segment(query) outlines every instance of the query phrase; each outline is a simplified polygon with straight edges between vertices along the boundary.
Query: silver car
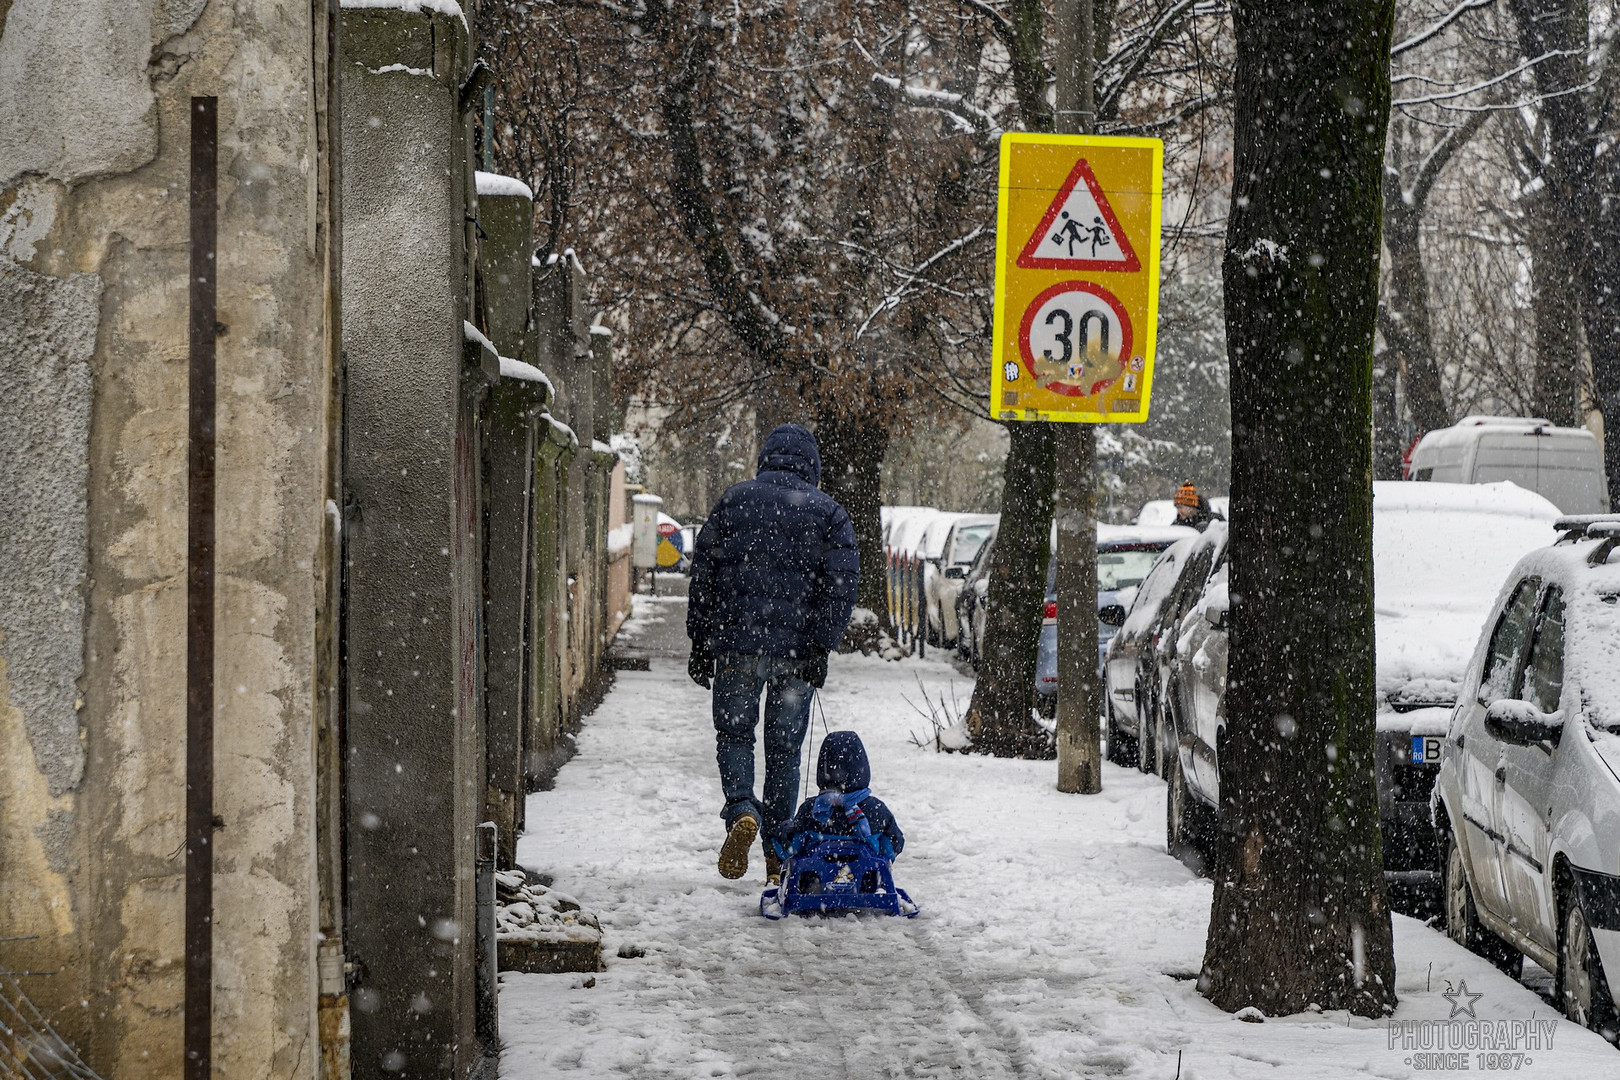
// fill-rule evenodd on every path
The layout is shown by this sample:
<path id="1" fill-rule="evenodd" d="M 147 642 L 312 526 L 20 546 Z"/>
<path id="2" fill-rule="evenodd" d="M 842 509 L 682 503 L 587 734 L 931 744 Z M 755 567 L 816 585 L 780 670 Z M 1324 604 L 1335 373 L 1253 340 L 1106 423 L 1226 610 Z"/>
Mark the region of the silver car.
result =
<path id="1" fill-rule="evenodd" d="M 1620 972 L 1620 739 L 1620 557 L 1620 514 L 1561 519 L 1562 540 L 1524 557 L 1512 571 L 1483 629 L 1443 741 L 1432 815 L 1445 854 L 1445 912 L 1449 936 L 1515 974 L 1525 954 L 1556 975 L 1560 1003 L 1569 1017 L 1615 1041 L 1620 1029 L 1607 971 Z"/>

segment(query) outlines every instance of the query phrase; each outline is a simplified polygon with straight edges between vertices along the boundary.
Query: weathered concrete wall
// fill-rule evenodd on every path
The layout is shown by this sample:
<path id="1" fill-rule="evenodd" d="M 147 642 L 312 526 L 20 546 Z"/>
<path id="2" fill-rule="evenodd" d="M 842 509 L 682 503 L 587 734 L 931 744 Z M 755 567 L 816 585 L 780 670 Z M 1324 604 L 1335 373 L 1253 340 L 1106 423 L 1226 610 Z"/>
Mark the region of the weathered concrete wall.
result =
<path id="1" fill-rule="evenodd" d="M 9 490 L 28 494 L 23 533 L 3 538 L 7 571 L 0 572 L 0 925 L 42 938 L 0 947 L 0 964 L 62 973 L 29 985 L 51 1017 L 100 1072 L 123 1080 L 174 1076 L 180 1071 L 184 702 L 188 103 L 192 93 L 220 96 L 218 424 L 218 691 L 216 902 L 215 1075 L 309 1077 L 315 1064 L 312 703 L 315 600 L 324 570 L 319 557 L 329 372 L 325 361 L 315 145 L 311 5 L 305 0 L 208 5 L 186 0 L 13 0 L 0 37 L 0 434 Z"/>
<path id="2" fill-rule="evenodd" d="M 576 444 L 547 418 L 537 433 L 533 543 L 536 571 L 536 586 L 530 635 L 535 644 L 530 695 L 534 704 L 526 720 L 524 739 L 525 790 L 547 789 L 568 753 L 563 737 L 565 700 L 563 691 L 566 660 L 566 619 L 567 572 L 565 542 L 566 515 L 563 505 L 566 489 L 567 462 Z"/>
<path id="3" fill-rule="evenodd" d="M 626 546 L 617 552 L 606 551 L 608 568 L 607 599 L 608 619 L 604 634 L 610 643 L 631 612 L 633 572 L 630 547 Z M 607 527 L 609 534 L 629 522 L 629 497 L 626 485 L 626 470 L 623 460 L 614 462 L 610 478 L 607 511 Z"/>
<path id="4" fill-rule="evenodd" d="M 592 485 L 591 441 L 594 424 L 592 379 L 586 328 L 582 313 L 578 263 L 571 253 L 555 259 L 536 275 L 535 288 L 540 364 L 558 386 L 552 414 L 569 428 L 578 441 L 579 452 L 568 459 L 559 475 L 559 534 L 564 586 L 558 599 L 562 652 L 560 658 L 560 706 L 563 724 L 573 722 L 589 690 L 595 667 L 590 663 L 593 616 L 595 560 L 587 557 Z"/>
<path id="5" fill-rule="evenodd" d="M 524 715 L 533 705 L 529 695 L 532 642 L 528 634 L 537 571 L 532 544 L 537 424 L 548 394 L 543 384 L 505 377 L 490 393 L 485 458 L 489 499 L 485 573 L 486 689 L 486 770 L 485 819 L 497 822 L 497 858 L 501 866 L 512 866 L 526 788 L 523 776 Z M 478 173 L 478 216 L 482 230 L 478 270 L 484 322 L 491 340 L 502 357 L 521 358 L 532 325 L 531 234 L 532 198 L 526 187 L 509 178 Z"/>
<path id="6" fill-rule="evenodd" d="M 461 20 L 425 6 L 419 10 L 345 9 L 342 20 L 343 328 L 346 369 L 345 511 L 349 944 L 352 976 L 354 1076 L 464 1076 L 478 1051 L 473 1044 L 474 826 L 482 808 L 481 677 L 478 616 L 481 598 L 476 502 L 468 488 L 477 478 L 477 401 L 464 394 L 463 321 L 470 315 L 465 217 L 471 201 L 467 127 L 456 100 L 466 67 L 467 37 Z"/>

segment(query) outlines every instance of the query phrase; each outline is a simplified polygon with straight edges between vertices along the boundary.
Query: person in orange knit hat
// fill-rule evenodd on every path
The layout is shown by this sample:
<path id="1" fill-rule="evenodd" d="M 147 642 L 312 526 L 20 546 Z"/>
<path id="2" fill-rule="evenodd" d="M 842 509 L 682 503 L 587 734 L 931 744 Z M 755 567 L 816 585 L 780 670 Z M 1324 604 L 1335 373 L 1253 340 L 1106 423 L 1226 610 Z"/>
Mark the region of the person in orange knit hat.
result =
<path id="1" fill-rule="evenodd" d="M 1177 524 L 1187 526 L 1203 532 L 1213 520 L 1225 520 L 1222 516 L 1212 510 L 1207 500 L 1190 481 L 1184 481 L 1173 497 L 1177 515 Z"/>

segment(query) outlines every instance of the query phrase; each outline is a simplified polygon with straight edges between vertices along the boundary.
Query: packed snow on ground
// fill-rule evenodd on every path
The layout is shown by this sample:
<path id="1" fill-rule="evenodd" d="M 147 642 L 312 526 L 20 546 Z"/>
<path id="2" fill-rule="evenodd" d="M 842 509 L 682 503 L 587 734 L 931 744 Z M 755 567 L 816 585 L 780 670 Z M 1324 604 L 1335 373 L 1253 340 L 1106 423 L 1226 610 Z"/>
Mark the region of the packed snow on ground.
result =
<path id="1" fill-rule="evenodd" d="M 518 1080 L 558 1077 L 1018 1077 L 1263 1078 L 1412 1077 L 1431 1074 L 1411 1047 L 1392 1046 L 1389 1025 L 1332 1012 L 1245 1022 L 1214 1008 L 1196 992 L 1212 888 L 1164 853 L 1164 785 L 1154 778 L 1107 765 L 1100 796 L 1057 794 L 1054 764 L 937 753 L 929 724 L 906 699 L 969 697 L 969 681 L 944 663 L 835 656 L 823 698 L 828 726 L 860 731 L 873 759 L 872 789 L 893 808 L 909 840 L 895 876 L 924 909 L 915 921 L 873 916 L 766 921 L 757 914 L 763 872 L 756 859 L 746 880 L 725 882 L 714 869 L 722 831 L 708 694 L 686 680 L 684 656 L 655 656 L 650 672 L 625 672 L 578 736 L 578 752 L 549 791 L 532 795 L 518 857 L 600 916 L 606 970 L 593 976 L 502 974 L 502 1076 Z M 1442 992 L 1465 980 L 1478 1021 L 1552 1020 L 1558 1015 L 1542 998 L 1414 920 L 1395 917 L 1400 1021 L 1447 1020 L 1454 1004 Z M 1620 1076 L 1620 1055 L 1599 1038 L 1558 1019 L 1552 1047 L 1517 1061 L 1521 1076 Z M 678 600 L 637 598 L 638 611 L 667 620 L 685 615 Z M 818 713 L 811 726 L 816 747 L 824 734 Z"/>

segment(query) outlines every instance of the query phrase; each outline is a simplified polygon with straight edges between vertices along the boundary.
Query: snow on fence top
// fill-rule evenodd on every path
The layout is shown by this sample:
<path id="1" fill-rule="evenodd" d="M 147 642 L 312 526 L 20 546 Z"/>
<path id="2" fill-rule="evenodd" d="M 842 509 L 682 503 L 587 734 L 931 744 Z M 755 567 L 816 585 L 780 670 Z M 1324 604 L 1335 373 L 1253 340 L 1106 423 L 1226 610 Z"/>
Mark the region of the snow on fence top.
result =
<path id="1" fill-rule="evenodd" d="M 521 381 L 538 383 L 544 385 L 548 392 L 555 395 L 555 388 L 543 371 L 528 363 L 507 357 L 500 356 L 500 374 L 502 378 L 509 378 Z"/>
<path id="2" fill-rule="evenodd" d="M 503 196 L 515 196 L 533 200 L 533 193 L 529 186 L 517 178 L 479 170 L 475 172 L 476 192 L 480 197 Z"/>
<path id="3" fill-rule="evenodd" d="M 453 0 L 341 0 L 341 7 L 345 9 L 393 9 L 415 14 L 424 10 L 458 18 L 467 29 L 467 21 L 458 3 Z"/>
<path id="4" fill-rule="evenodd" d="M 586 273 L 573 247 L 567 247 L 561 254 L 555 253 L 548 255 L 544 261 L 544 265 L 548 267 L 555 265 L 561 259 L 567 259 L 576 271 L 582 275 Z"/>
<path id="5" fill-rule="evenodd" d="M 464 340 L 471 343 L 477 343 L 494 354 L 499 355 L 498 351 L 490 340 L 483 334 L 469 321 L 463 320 Z"/>
<path id="6" fill-rule="evenodd" d="M 579 444 L 577 436 L 571 427 L 547 413 L 545 417 L 554 432 L 571 446 L 577 448 Z"/>
<path id="7" fill-rule="evenodd" d="M 415 76 L 433 77 L 435 73 L 430 69 L 413 67 L 401 63 L 397 63 L 375 68 L 367 68 L 368 72 L 374 75 L 380 75 L 394 73 L 403 73 Z"/>

